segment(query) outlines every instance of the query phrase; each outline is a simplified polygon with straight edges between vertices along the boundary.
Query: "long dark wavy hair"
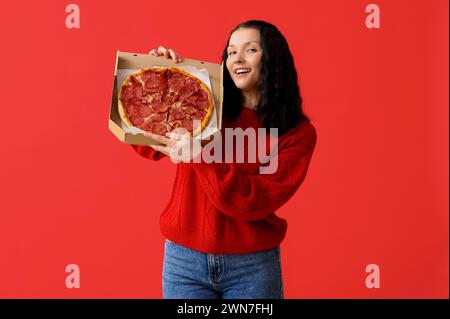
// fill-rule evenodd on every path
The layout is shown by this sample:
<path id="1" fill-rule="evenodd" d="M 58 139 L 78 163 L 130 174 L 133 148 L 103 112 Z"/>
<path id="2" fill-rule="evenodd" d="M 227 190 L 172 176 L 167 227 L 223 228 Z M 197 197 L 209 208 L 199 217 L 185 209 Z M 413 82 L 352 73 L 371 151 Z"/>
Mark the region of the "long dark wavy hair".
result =
<path id="1" fill-rule="evenodd" d="M 290 129 L 296 126 L 300 121 L 310 119 L 303 113 L 302 106 L 302 100 L 299 89 L 294 61 L 287 42 L 283 34 L 279 31 L 277 27 L 267 22 L 259 20 L 250 20 L 243 23 L 239 24 L 231 31 L 222 55 L 222 60 L 224 64 L 223 73 L 224 94 L 223 103 L 223 114 L 227 120 L 232 121 L 238 117 L 243 107 L 244 98 L 241 90 L 236 87 L 226 67 L 226 61 L 228 57 L 228 50 L 229 40 L 233 32 L 240 28 L 257 28 L 260 32 L 260 43 L 262 50 L 260 77 L 258 85 L 259 98 L 256 108 L 256 112 L 264 127 L 269 128 L 278 128 L 278 135 L 281 135 Z"/>

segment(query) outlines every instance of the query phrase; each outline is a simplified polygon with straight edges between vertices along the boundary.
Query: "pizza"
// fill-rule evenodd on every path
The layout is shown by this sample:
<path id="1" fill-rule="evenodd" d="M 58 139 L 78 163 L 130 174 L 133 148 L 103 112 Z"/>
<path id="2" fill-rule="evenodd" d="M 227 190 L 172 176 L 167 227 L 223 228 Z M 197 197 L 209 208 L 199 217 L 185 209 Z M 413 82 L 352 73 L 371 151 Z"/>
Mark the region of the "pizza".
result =
<path id="1" fill-rule="evenodd" d="M 163 135 L 178 128 L 185 128 L 188 134 L 193 136 L 199 133 L 205 128 L 211 117 L 213 109 L 213 97 L 208 87 L 200 80 L 187 72 L 175 67 L 157 67 L 141 69 L 127 76 L 123 82 L 119 93 L 118 102 L 119 115 L 128 128 L 133 126 L 154 134 Z"/>

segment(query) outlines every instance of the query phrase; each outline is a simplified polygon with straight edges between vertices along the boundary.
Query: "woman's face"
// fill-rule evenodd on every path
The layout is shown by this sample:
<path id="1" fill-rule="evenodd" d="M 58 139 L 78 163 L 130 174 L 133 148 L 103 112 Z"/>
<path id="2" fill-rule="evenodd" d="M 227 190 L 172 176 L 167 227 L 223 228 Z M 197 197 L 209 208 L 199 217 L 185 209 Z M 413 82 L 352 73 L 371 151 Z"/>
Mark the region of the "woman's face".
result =
<path id="1" fill-rule="evenodd" d="M 260 44 L 260 31 L 254 28 L 240 28 L 233 32 L 229 40 L 228 53 L 228 57 L 226 61 L 226 66 L 236 86 L 240 89 L 248 92 L 256 89 L 259 80 L 262 51 Z"/>

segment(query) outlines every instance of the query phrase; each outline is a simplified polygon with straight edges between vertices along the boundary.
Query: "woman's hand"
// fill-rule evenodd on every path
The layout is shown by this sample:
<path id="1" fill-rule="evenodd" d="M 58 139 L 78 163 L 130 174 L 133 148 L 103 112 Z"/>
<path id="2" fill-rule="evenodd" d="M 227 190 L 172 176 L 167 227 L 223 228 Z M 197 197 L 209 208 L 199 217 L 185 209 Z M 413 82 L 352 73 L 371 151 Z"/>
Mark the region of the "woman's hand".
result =
<path id="1" fill-rule="evenodd" d="M 187 163 L 192 161 L 192 159 L 196 157 L 200 154 L 202 150 L 202 146 L 200 142 L 188 134 L 180 134 L 173 132 L 168 133 L 164 136 L 159 135 L 146 132 L 142 134 L 151 138 L 156 141 L 162 143 L 159 145 L 148 145 L 155 150 L 160 152 L 170 157 L 174 163 L 184 162 Z"/>
<path id="2" fill-rule="evenodd" d="M 171 49 L 166 49 L 165 47 L 161 46 L 160 45 L 157 49 L 153 49 L 148 53 L 151 55 L 159 56 L 163 56 L 166 58 L 172 58 L 175 63 L 182 62 L 183 60 L 183 58 L 173 50 Z"/>

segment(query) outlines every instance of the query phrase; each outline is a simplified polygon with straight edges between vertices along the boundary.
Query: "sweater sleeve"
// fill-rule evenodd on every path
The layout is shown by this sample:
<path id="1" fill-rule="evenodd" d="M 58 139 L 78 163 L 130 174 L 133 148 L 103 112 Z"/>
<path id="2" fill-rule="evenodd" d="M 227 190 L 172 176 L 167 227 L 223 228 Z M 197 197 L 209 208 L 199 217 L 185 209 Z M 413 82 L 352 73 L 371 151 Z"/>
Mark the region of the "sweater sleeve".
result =
<path id="1" fill-rule="evenodd" d="M 131 145 L 132 148 L 140 155 L 145 158 L 152 160 L 157 161 L 165 157 L 166 157 L 166 155 L 160 152 L 155 150 L 152 148 L 148 146 L 135 145 Z"/>
<path id="2" fill-rule="evenodd" d="M 272 174 L 264 174 L 250 175 L 240 172 L 236 163 L 194 163 L 192 166 L 212 204 L 225 214 L 233 218 L 244 221 L 251 221 L 265 218 L 273 213 L 291 198 L 305 178 L 315 146 L 317 137 L 314 126 L 308 123 L 299 133 L 288 138 L 283 149 L 278 149 L 278 155 L 270 160 L 278 160 L 278 169 Z"/>

